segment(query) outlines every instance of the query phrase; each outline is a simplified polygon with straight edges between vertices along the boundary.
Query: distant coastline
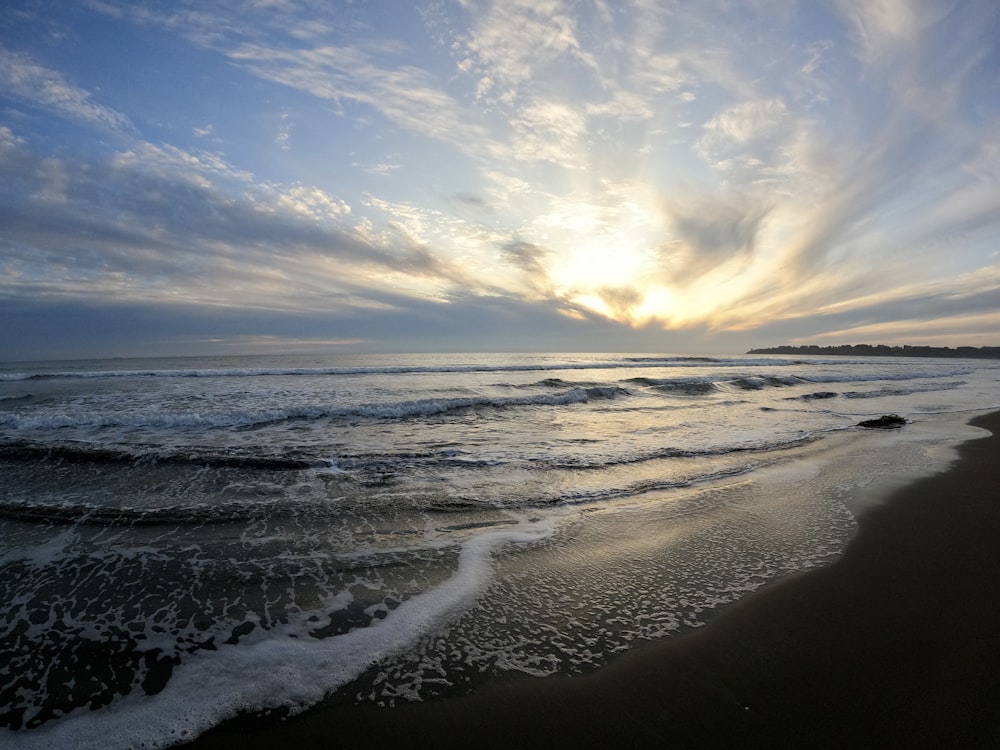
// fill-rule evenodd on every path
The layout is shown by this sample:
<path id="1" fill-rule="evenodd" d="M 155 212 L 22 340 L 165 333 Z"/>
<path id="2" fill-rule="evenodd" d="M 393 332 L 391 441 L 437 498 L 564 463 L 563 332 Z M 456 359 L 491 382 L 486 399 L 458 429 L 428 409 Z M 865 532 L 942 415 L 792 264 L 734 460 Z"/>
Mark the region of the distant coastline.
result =
<path id="1" fill-rule="evenodd" d="M 775 347 L 751 349 L 746 354 L 814 355 L 830 355 L 902 357 L 965 358 L 992 359 L 1000 359 L 1000 347 L 972 347 L 966 346 L 953 348 L 949 347 L 919 346 L 895 346 L 862 344 L 858 345 L 821 346 L 813 345 L 796 346 L 784 345 Z"/>

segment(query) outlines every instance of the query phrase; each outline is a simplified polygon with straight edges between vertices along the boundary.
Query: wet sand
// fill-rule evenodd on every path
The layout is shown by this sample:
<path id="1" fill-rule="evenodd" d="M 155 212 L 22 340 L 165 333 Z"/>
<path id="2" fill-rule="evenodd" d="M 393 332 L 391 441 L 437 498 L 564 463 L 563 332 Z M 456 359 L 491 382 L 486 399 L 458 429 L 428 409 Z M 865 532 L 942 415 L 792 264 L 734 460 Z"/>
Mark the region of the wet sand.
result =
<path id="1" fill-rule="evenodd" d="M 703 628 L 633 650 L 591 675 L 582 677 L 512 678 L 488 683 L 472 695 L 386 709 L 369 705 L 320 707 L 286 722 L 229 723 L 208 733 L 189 746 L 195 750 L 284 748 L 599 748 L 622 747 L 704 748 L 1000 748 L 1000 436 L 1000 412 L 971 420 L 972 424 L 991 430 L 993 436 L 965 443 L 953 468 L 893 492 L 884 503 L 868 510 L 843 555 L 833 564 L 770 584 L 723 610 Z"/>

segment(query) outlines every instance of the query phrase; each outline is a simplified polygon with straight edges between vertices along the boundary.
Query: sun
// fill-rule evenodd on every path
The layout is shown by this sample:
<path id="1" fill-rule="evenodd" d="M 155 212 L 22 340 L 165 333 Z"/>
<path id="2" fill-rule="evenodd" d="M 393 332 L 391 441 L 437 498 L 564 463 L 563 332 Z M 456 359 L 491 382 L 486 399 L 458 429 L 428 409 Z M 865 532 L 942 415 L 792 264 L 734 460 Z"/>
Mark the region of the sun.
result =
<path id="1" fill-rule="evenodd" d="M 551 270 L 552 277 L 557 286 L 567 289 L 590 290 L 631 285 L 640 277 L 648 260 L 637 238 L 624 236 L 609 236 L 604 234 L 594 237 L 578 240 L 562 254 Z"/>
<path id="2" fill-rule="evenodd" d="M 644 325 L 654 320 L 668 322 L 675 317 L 677 306 L 677 299 L 676 294 L 665 286 L 659 285 L 653 285 L 646 290 L 641 303 L 633 309 L 631 322 L 635 325 Z"/>
<path id="3" fill-rule="evenodd" d="M 546 272 L 557 295 L 579 309 L 632 325 L 645 325 L 655 320 L 669 321 L 677 314 L 678 302 L 675 291 L 669 288 L 663 276 L 662 261 L 657 250 L 664 236 L 662 216 L 651 197 L 637 189 L 605 204 L 595 200 L 564 200 L 536 222 L 541 241 L 550 251 L 546 260 Z"/>

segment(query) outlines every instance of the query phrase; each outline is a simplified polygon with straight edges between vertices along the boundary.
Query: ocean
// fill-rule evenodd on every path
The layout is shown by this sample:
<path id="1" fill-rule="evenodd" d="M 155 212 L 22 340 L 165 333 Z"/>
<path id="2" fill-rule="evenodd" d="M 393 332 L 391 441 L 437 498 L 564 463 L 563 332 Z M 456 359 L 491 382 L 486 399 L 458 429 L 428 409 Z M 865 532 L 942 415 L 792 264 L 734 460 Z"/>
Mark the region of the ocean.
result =
<path id="1" fill-rule="evenodd" d="M 504 674 L 579 674 L 644 641 L 676 635 L 703 624 L 718 608 L 782 575 L 824 564 L 842 552 L 863 509 L 903 481 L 947 466 L 955 445 L 981 432 L 964 424 L 975 414 L 1000 408 L 1000 361 L 886 358 L 584 354 L 340 355 L 105 360 L 0 364 L 0 725 L 0 745 L 13 748 L 162 748 L 188 740 L 240 712 L 298 712 L 327 698 L 388 704 L 462 692 Z M 902 430 L 865 430 L 856 422 L 894 412 L 908 419 Z"/>

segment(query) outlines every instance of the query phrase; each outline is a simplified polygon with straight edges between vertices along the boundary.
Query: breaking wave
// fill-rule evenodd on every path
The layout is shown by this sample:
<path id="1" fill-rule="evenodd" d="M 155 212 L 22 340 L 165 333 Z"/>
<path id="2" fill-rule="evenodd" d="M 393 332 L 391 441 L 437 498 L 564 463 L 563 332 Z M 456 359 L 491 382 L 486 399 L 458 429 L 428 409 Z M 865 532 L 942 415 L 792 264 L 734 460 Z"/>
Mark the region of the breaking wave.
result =
<path id="1" fill-rule="evenodd" d="M 358 418 L 392 420 L 423 418 L 458 410 L 482 408 L 503 409 L 536 406 L 559 406 L 584 403 L 593 398 L 613 398 L 620 392 L 613 388 L 576 388 L 560 394 L 541 394 L 517 397 L 492 397 L 484 396 L 438 399 L 424 399 L 347 407 L 308 406 L 213 413 L 175 413 L 155 412 L 135 414 L 85 414 L 78 416 L 63 413 L 31 416 L 20 415 L 15 413 L 0 413 L 0 425 L 17 429 L 57 429 L 71 427 L 149 427 L 182 428 L 194 427 L 249 428 L 293 420 L 344 419 Z"/>

